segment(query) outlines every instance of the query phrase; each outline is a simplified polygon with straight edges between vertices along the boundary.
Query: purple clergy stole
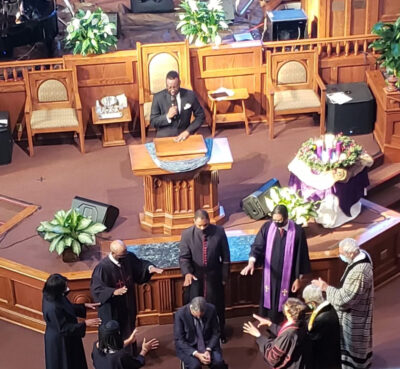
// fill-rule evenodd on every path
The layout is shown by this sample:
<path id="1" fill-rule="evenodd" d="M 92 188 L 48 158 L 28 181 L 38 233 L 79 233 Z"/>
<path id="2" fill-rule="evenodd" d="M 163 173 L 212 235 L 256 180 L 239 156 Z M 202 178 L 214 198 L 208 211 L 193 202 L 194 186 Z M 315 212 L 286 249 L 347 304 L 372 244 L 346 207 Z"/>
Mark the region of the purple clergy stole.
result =
<path id="1" fill-rule="evenodd" d="M 295 235 L 295 226 L 293 220 L 288 220 L 288 230 L 286 238 L 284 258 L 281 283 L 280 289 L 278 311 L 281 312 L 283 304 L 286 302 L 289 294 L 291 274 Z M 277 227 L 272 221 L 268 231 L 266 242 L 266 247 L 264 267 L 264 307 L 271 310 L 271 271 L 270 269 L 273 244 L 276 233 Z M 282 232 L 281 237 L 283 236 L 284 232 Z"/>

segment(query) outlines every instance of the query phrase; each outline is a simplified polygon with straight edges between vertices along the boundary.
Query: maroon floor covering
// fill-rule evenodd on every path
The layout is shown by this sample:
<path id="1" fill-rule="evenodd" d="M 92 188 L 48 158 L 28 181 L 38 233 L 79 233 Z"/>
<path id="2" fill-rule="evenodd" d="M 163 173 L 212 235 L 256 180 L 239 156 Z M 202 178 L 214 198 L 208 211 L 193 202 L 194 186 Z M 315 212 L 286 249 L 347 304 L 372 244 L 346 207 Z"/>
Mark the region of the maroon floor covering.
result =
<path id="1" fill-rule="evenodd" d="M 100 255 L 87 252 L 82 261 L 73 265 L 62 263 L 57 255 L 48 253 L 48 243 L 37 236 L 35 230 L 40 221 L 50 219 L 56 210 L 69 208 L 73 197 L 77 195 L 111 204 L 120 209 L 120 216 L 112 230 L 102 235 L 105 238 L 135 239 L 150 236 L 139 228 L 138 213 L 143 205 L 142 181 L 131 173 L 127 147 L 103 148 L 100 139 L 87 139 L 86 143 L 87 153 L 82 155 L 75 144 L 35 145 L 35 156 L 31 158 L 19 146 L 15 144 L 12 164 L 0 167 L 0 194 L 39 205 L 41 209 L 26 219 L 0 238 L 0 257 L 40 267 L 49 272 L 92 269 Z M 220 171 L 220 201 L 227 215 L 226 228 L 258 227 L 240 209 L 239 201 L 273 176 L 286 186 L 289 175 L 287 165 L 303 141 L 312 136 L 318 135 L 319 128 L 313 125 L 311 118 L 285 124 L 278 124 L 276 128 L 277 138 L 272 141 L 268 139 L 267 126 L 260 124 L 254 126 L 251 136 L 245 136 L 244 127 L 240 125 L 218 131 L 217 137 L 228 137 L 235 162 L 232 171 Z M 374 368 L 400 368 L 400 356 L 396 350 L 398 346 L 400 319 L 398 312 L 400 305 L 399 278 L 377 291 L 376 296 L 374 324 Z M 6 369 L 28 368 L 33 369 L 44 368 L 43 353 L 43 335 L 0 321 L 0 330 L 2 341 L 0 348 L 0 367 Z M 241 327 L 246 317 L 228 320 L 228 334 L 232 337 L 224 349 L 224 355 L 231 368 L 261 368 L 265 367 L 252 339 L 241 334 Z M 141 327 L 139 338 L 156 336 L 161 342 L 161 348 L 147 359 L 148 367 L 164 369 L 178 368 L 178 361 L 175 357 L 171 325 L 161 326 Z M 355 137 L 372 156 L 380 150 L 371 135 Z M 91 346 L 96 337 L 90 333 L 84 340 L 89 362 Z M 128 144 L 139 144 L 139 138 L 127 136 Z M 203 127 L 201 133 L 209 137 L 209 130 Z"/>

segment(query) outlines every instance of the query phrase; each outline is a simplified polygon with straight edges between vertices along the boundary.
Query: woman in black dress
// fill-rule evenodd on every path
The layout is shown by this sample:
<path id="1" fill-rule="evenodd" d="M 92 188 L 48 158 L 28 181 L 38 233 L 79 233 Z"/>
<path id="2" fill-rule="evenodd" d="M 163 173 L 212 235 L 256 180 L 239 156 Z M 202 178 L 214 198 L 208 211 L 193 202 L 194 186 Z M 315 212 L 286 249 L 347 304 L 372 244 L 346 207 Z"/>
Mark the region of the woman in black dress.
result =
<path id="1" fill-rule="evenodd" d="M 257 338 L 257 343 L 266 363 L 268 368 L 293 369 L 313 369 L 311 342 L 307 334 L 305 318 L 306 305 L 300 300 L 296 298 L 288 298 L 283 307 L 283 312 L 286 319 L 283 324 L 279 326 L 266 319 L 254 314 L 253 317 L 258 320 L 258 327 L 264 326 L 268 326 L 268 336 L 261 335 L 259 329 L 250 322 L 244 324 L 243 331 Z"/>
<path id="2" fill-rule="evenodd" d="M 96 327 L 100 325 L 100 319 L 87 319 L 79 324 L 77 317 L 86 317 L 86 307 L 94 309 L 99 304 L 73 304 L 68 300 L 66 296 L 69 290 L 67 285 L 68 279 L 59 274 L 51 274 L 45 283 L 43 290 L 43 296 L 42 305 L 43 317 L 46 323 L 45 340 L 45 355 L 46 369 L 87 369 L 87 366 L 82 342 L 87 326 L 92 327 Z"/>
<path id="3" fill-rule="evenodd" d="M 136 337 L 137 329 L 134 330 L 130 337 L 123 341 L 120 331 L 120 327 L 118 321 L 112 320 L 100 326 L 99 331 L 99 341 L 94 343 L 92 354 L 92 358 L 95 369 L 137 369 L 142 367 L 145 363 L 144 357 L 149 351 L 157 348 L 159 344 L 158 340 L 152 339 L 147 342 L 145 338 L 143 340 L 142 347 L 140 353 L 137 357 L 133 357 L 129 352 L 123 349 L 125 347 L 130 345 L 136 341 Z"/>

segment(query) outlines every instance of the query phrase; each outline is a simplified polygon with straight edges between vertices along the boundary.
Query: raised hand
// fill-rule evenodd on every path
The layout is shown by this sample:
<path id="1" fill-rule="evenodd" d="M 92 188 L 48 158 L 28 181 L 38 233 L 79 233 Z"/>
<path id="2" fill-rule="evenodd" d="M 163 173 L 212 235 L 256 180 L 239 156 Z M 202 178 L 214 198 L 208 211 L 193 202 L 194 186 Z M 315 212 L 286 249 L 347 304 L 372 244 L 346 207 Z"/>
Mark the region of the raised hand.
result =
<path id="1" fill-rule="evenodd" d="M 152 273 L 162 274 L 164 270 L 160 268 L 156 267 L 152 265 L 149 268 L 149 272 Z"/>
<path id="2" fill-rule="evenodd" d="M 122 287 L 114 290 L 113 294 L 116 296 L 120 296 L 125 294 L 127 291 L 127 287 L 125 286 Z"/>
<path id="3" fill-rule="evenodd" d="M 96 302 L 98 303 L 84 303 L 84 306 L 87 308 L 95 310 L 99 305 L 100 307 L 100 302 Z"/>
<path id="4" fill-rule="evenodd" d="M 143 339 L 142 348 L 140 354 L 143 356 L 145 356 L 149 351 L 157 349 L 159 346 L 159 342 L 158 340 L 154 338 L 149 340 L 150 341 L 146 341 L 146 338 Z"/>
<path id="5" fill-rule="evenodd" d="M 252 335 L 252 336 L 257 338 L 261 336 L 261 334 L 259 330 L 250 322 L 246 322 L 248 323 L 244 323 L 243 328 L 243 332 L 248 334 Z"/>
<path id="6" fill-rule="evenodd" d="M 267 327 L 271 326 L 272 322 L 271 321 L 256 314 L 253 314 L 253 319 L 254 317 L 257 321 L 258 319 L 258 323 L 257 327 L 259 328 L 263 326 L 267 326 Z"/>
<path id="7" fill-rule="evenodd" d="M 96 327 L 100 326 L 101 322 L 101 319 L 97 318 L 94 318 L 90 319 L 86 319 L 85 322 L 86 326 L 89 327 Z"/>
<path id="8" fill-rule="evenodd" d="M 249 274 L 250 272 L 250 275 L 253 275 L 255 267 L 254 269 L 254 262 L 250 261 L 249 261 L 247 266 L 241 270 L 240 274 L 245 276 Z"/>

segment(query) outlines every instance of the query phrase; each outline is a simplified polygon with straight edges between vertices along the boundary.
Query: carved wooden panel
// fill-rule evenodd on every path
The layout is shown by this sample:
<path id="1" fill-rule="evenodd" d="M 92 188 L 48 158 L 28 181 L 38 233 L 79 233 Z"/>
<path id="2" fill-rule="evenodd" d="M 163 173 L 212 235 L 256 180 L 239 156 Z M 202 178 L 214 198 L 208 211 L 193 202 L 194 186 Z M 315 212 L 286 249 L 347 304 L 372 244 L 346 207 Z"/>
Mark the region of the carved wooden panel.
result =
<path id="1" fill-rule="evenodd" d="M 395 0 L 379 0 L 379 20 L 385 22 L 394 22 L 400 15 L 400 2 Z"/>

